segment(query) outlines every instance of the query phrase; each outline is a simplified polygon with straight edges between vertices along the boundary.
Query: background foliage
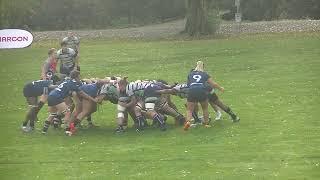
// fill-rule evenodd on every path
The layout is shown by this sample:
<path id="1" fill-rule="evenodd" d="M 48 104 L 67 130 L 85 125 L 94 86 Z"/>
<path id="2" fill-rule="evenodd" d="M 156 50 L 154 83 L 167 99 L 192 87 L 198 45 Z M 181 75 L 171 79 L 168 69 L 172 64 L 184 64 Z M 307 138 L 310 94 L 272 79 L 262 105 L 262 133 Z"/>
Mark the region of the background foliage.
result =
<path id="1" fill-rule="evenodd" d="M 173 19 L 182 18 L 186 16 L 186 7 L 185 0 L 89 0 L 61 0 L 57 1 L 47 0 L 0 0 L 0 28 L 22 28 L 27 26 L 33 30 L 55 30 L 78 29 L 94 29 L 114 27 L 123 27 L 162 22 Z M 257 21 L 266 20 L 289 19 L 298 19 L 303 18 L 320 19 L 320 1 L 316 0 L 309 0 L 305 1 L 297 0 L 241 0 L 241 7 L 244 20 Z M 234 0 L 213 0 L 215 8 L 221 12 L 223 19 L 230 20 L 234 18 L 235 7 Z"/>

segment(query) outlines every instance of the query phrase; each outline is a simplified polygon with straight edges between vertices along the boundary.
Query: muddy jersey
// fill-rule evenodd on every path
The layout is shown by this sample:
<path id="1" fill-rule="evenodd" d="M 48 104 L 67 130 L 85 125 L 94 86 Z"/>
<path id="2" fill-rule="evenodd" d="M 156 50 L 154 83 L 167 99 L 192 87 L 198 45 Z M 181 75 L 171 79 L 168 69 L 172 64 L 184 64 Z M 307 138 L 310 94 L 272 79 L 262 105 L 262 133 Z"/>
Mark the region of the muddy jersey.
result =
<path id="1" fill-rule="evenodd" d="M 62 67 L 63 66 L 65 68 L 70 68 L 74 67 L 76 58 L 76 53 L 73 49 L 69 48 L 67 48 L 63 51 L 62 49 L 58 50 L 57 54 L 57 58 L 60 62 Z"/>
<path id="2" fill-rule="evenodd" d="M 63 38 L 62 42 L 64 42 L 67 46 L 68 48 L 72 48 L 73 50 L 77 52 L 80 44 L 80 41 L 78 37 L 72 36 L 71 37 L 67 37 Z"/>
<path id="3" fill-rule="evenodd" d="M 138 96 L 139 97 L 143 97 L 144 93 L 143 90 L 152 85 L 152 83 L 148 82 L 132 82 L 130 83 L 126 86 L 126 95 L 130 97 L 134 95 Z"/>
<path id="4" fill-rule="evenodd" d="M 120 96 L 116 86 L 111 84 L 104 84 L 101 88 L 100 92 L 99 93 L 101 96 L 102 94 L 106 95 L 106 99 L 110 101 L 111 103 L 116 104 L 117 104 L 119 97 Z"/>

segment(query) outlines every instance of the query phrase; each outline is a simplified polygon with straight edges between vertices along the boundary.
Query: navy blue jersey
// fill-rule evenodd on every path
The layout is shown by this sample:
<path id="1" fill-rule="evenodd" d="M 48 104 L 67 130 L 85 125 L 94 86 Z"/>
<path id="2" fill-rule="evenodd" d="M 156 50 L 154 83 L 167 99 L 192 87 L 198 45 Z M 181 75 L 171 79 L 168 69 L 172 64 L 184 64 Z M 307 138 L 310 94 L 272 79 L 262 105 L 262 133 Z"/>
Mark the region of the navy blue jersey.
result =
<path id="1" fill-rule="evenodd" d="M 35 81 L 31 82 L 31 83 L 35 89 L 37 89 L 41 91 L 44 87 L 48 87 L 53 84 L 53 81 L 51 80 L 39 80 Z"/>
<path id="2" fill-rule="evenodd" d="M 210 77 L 206 72 L 198 71 L 191 71 L 188 76 L 187 84 L 189 87 L 196 86 L 204 86 L 207 81 Z"/>
<path id="3" fill-rule="evenodd" d="M 84 84 L 80 86 L 80 90 L 84 91 L 85 93 L 92 97 L 96 97 L 98 93 L 99 89 L 99 85 L 97 83 L 94 83 L 90 84 Z"/>
<path id="4" fill-rule="evenodd" d="M 24 90 L 24 95 L 27 97 L 35 97 L 40 96 L 46 92 L 47 94 L 48 88 L 49 86 L 53 84 L 53 81 L 51 80 L 36 80 L 38 81 L 33 81 L 25 85 Z"/>
<path id="5" fill-rule="evenodd" d="M 59 86 L 52 91 L 50 92 L 49 96 L 53 96 L 58 97 L 63 99 L 67 97 L 72 91 L 79 92 L 80 90 L 81 83 L 78 82 L 74 80 L 70 79 L 63 81 Z"/>

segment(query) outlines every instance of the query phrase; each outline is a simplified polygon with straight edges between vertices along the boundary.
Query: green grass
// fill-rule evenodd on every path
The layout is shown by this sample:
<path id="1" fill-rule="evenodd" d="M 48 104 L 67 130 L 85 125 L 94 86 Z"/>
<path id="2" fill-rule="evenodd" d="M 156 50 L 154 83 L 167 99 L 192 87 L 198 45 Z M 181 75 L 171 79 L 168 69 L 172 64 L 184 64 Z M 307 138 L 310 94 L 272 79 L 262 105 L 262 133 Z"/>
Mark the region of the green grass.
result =
<path id="1" fill-rule="evenodd" d="M 114 105 L 105 102 L 93 118 L 100 128 L 83 130 L 73 137 L 65 137 L 63 132 L 50 129 L 46 136 L 41 135 L 39 130 L 31 134 L 24 134 L 19 129 L 25 114 L 26 104 L 22 94 L 22 89 L 25 82 L 40 78 L 40 66 L 45 57 L 48 48 L 58 46 L 58 41 L 35 43 L 31 48 L 16 50 L 0 50 L 0 58 L 0 100 L 1 125 L 0 130 L 0 179 L 137 179 L 299 179 L 320 179 L 320 125 L 319 121 L 320 87 L 320 33 L 302 33 L 300 34 L 278 34 L 237 37 L 227 39 L 188 41 L 130 41 L 83 40 L 81 44 L 81 59 L 82 77 L 103 77 L 109 75 L 128 75 L 131 80 L 148 78 L 153 79 L 162 78 L 172 83 L 185 81 L 188 72 L 199 58 L 206 63 L 206 69 L 227 91 L 223 94 L 219 93 L 220 98 L 242 117 L 240 124 L 233 124 L 225 113 L 222 122 L 214 123 L 214 127 L 208 129 L 198 128 L 185 132 L 180 128 L 173 127 L 173 118 L 168 119 L 170 126 L 167 132 L 161 132 L 157 129 L 149 129 L 140 134 L 132 130 L 120 135 L 114 134 L 116 110 Z M 40 122 L 36 124 L 37 128 L 41 127 L 47 115 L 45 107 L 39 114 Z M 181 112 L 185 112 L 182 99 L 173 98 Z M 211 109 L 211 116 L 215 115 Z"/>

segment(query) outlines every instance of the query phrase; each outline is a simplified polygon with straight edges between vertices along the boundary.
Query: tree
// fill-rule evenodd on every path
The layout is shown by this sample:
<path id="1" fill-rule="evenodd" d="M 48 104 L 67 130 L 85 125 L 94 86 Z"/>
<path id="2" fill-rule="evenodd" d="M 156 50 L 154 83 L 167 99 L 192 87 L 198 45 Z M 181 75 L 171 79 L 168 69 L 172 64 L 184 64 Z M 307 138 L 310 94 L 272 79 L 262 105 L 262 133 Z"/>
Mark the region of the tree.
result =
<path id="1" fill-rule="evenodd" d="M 187 13 L 186 17 L 187 19 L 184 32 L 188 33 L 191 36 L 195 36 L 213 34 L 217 28 L 216 29 L 217 23 L 216 19 L 219 17 L 214 13 L 213 12 L 213 1 L 211 0 L 188 0 L 186 1 Z"/>

